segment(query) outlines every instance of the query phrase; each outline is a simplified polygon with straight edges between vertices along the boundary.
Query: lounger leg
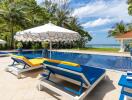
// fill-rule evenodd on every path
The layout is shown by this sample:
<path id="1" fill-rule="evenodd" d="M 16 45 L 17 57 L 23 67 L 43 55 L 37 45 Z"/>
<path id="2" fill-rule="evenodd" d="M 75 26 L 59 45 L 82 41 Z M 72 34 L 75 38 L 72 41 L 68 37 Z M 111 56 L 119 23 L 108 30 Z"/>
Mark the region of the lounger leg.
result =
<path id="1" fill-rule="evenodd" d="M 14 62 L 10 65 L 8 66 L 15 66 L 15 63 L 18 64 L 16 61 L 12 61 Z"/>
<path id="2" fill-rule="evenodd" d="M 26 67 L 26 64 L 25 63 L 23 69 L 27 68 Z"/>
<path id="3" fill-rule="evenodd" d="M 9 64 L 7 68 L 5 68 L 5 70 L 6 72 L 10 72 L 10 68 L 9 70 L 10 67 L 14 67 L 15 63 L 15 61 L 13 61 L 13 62 L 10 66 Z"/>
<path id="4" fill-rule="evenodd" d="M 15 62 L 14 60 L 13 63 L 9 66 L 14 66 Z"/>
<path id="5" fill-rule="evenodd" d="M 48 74 L 47 78 L 46 78 L 48 81 L 51 74 L 51 70 Z"/>
<path id="6" fill-rule="evenodd" d="M 81 82 L 81 86 L 79 90 L 79 95 L 81 95 L 83 87 L 83 82 Z"/>
<path id="7" fill-rule="evenodd" d="M 21 73 L 18 73 L 17 76 L 18 79 L 21 79 Z"/>
<path id="8" fill-rule="evenodd" d="M 42 91 L 44 87 L 43 87 L 40 83 L 37 87 L 39 91 Z"/>
<path id="9" fill-rule="evenodd" d="M 8 66 L 6 69 L 5 67 L 5 71 L 8 72 L 9 72 Z"/>

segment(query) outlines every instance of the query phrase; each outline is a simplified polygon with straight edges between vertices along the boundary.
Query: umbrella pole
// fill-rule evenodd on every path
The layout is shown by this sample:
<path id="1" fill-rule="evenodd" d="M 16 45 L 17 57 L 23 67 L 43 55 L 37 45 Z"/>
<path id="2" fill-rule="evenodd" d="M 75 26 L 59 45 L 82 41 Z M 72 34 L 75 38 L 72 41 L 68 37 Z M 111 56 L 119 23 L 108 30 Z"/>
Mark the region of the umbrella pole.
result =
<path id="1" fill-rule="evenodd" d="M 51 59 L 51 54 L 52 46 L 52 42 L 50 40 L 50 57 Z"/>

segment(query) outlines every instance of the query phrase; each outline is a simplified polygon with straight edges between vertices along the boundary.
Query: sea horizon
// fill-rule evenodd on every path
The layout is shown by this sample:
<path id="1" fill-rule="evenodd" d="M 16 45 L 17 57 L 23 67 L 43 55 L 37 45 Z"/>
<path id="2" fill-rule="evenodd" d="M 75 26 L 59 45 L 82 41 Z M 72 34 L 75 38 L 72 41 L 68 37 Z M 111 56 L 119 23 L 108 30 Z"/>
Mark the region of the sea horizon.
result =
<path id="1" fill-rule="evenodd" d="M 90 47 L 101 48 L 120 48 L 120 44 L 104 44 L 100 43 L 102 44 L 86 44 L 86 47 Z"/>

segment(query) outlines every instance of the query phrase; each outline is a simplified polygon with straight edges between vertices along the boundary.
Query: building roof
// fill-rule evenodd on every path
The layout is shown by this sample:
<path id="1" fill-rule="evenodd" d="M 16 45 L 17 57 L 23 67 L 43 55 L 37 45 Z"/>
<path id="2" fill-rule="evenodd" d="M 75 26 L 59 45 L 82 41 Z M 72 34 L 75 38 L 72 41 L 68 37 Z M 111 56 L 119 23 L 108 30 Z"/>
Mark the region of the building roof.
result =
<path id="1" fill-rule="evenodd" d="M 115 37 L 115 38 L 120 39 L 132 39 L 132 31 L 128 32 L 126 32 L 126 33 Z"/>

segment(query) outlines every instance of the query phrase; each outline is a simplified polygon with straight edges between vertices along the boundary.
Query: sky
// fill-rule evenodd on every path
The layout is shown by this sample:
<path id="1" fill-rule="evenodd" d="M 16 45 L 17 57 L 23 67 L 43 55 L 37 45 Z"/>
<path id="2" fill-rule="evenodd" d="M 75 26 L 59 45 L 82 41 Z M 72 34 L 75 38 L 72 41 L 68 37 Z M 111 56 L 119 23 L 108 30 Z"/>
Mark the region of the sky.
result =
<path id="1" fill-rule="evenodd" d="M 108 37 L 108 31 L 117 23 L 123 21 L 124 23 L 128 23 L 132 22 L 132 16 L 129 16 L 128 13 L 128 9 L 127 11 L 128 6 L 127 4 L 127 0 L 67 0 L 67 3 L 68 1 L 70 7 L 71 7 L 73 11 L 71 13 L 72 16 L 76 16 L 81 24 L 82 27 L 87 31 L 88 31 L 93 38 L 92 41 L 88 42 L 91 44 L 116 44 L 119 42 L 112 38 Z M 51 1 L 56 3 L 63 4 L 63 2 L 66 0 L 51 0 Z M 37 0 L 40 2 L 43 0 Z"/>

